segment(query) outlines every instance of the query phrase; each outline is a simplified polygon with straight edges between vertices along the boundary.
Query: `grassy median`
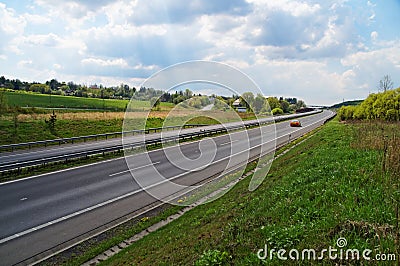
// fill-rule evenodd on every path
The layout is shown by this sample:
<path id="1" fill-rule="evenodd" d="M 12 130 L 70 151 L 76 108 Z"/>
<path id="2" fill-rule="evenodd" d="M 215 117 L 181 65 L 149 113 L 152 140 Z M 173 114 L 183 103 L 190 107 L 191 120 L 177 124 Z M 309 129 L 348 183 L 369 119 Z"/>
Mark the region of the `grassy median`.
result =
<path id="1" fill-rule="evenodd" d="M 260 261 L 256 253 L 267 245 L 268 249 L 300 250 L 307 249 L 315 249 L 319 257 L 322 250 L 330 247 L 338 249 L 337 242 L 338 238 L 345 238 L 348 244 L 341 249 L 357 249 L 361 252 L 366 249 L 371 249 L 370 257 L 374 259 L 376 254 L 394 254 L 399 261 L 399 231 L 398 222 L 399 192 L 398 157 L 400 153 L 396 146 L 399 139 L 399 124 L 377 124 L 372 123 L 344 124 L 334 120 L 326 125 L 312 137 L 275 160 L 266 179 L 254 193 L 247 190 L 250 177 L 239 183 L 229 192 L 221 198 L 208 204 L 197 207 L 175 221 L 140 240 L 103 263 L 103 265 L 247 265 L 316 264 L 322 262 L 314 260 L 299 261 L 293 260 L 283 261 L 277 258 L 277 254 Z M 326 253 L 322 261 L 327 265 L 368 263 L 361 257 L 360 261 L 350 260 L 330 259 Z M 388 265 L 397 263 L 389 260 Z"/>

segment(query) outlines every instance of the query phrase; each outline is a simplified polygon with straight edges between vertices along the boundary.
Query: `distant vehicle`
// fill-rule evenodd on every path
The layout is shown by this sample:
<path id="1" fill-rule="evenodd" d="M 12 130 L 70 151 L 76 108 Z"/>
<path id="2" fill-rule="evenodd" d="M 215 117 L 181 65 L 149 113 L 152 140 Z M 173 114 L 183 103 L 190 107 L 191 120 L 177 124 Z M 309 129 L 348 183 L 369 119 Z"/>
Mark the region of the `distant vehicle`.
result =
<path id="1" fill-rule="evenodd" d="M 291 120 L 290 122 L 290 126 L 293 127 L 301 127 L 301 122 L 298 120 Z"/>

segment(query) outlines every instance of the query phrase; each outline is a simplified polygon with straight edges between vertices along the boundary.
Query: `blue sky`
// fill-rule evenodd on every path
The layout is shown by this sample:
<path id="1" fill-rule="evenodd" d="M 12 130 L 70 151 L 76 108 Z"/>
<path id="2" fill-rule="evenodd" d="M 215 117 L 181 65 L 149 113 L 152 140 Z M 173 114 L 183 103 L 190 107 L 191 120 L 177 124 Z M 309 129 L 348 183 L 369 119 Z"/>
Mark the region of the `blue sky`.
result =
<path id="1" fill-rule="evenodd" d="M 400 0 L 371 1 L 353 0 L 324 1 L 302 0 L 191 0 L 116 1 L 106 0 L 93 1 L 87 0 L 22 0 L 18 1 L 0 1 L 0 57 L 1 75 L 22 80 L 43 82 L 55 78 L 60 81 L 72 81 L 83 84 L 101 84 L 109 86 L 124 83 L 137 87 L 149 76 L 170 65 L 190 60 L 211 60 L 231 65 L 244 72 L 256 82 L 266 96 L 300 97 L 310 104 L 333 104 L 341 101 L 365 98 L 369 92 L 376 92 L 379 81 L 384 75 L 390 75 L 396 88 L 400 86 L 400 33 L 399 28 Z"/>

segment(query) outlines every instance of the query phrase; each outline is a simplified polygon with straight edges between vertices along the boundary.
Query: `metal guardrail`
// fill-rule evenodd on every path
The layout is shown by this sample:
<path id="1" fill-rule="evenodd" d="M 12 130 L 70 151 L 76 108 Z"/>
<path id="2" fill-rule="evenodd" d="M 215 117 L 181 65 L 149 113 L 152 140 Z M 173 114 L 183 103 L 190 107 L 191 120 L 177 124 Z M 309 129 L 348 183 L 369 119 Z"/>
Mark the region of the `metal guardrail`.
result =
<path id="1" fill-rule="evenodd" d="M 112 136 L 124 135 L 131 134 L 133 135 L 138 134 L 148 134 L 152 132 L 156 133 L 157 131 L 168 130 L 174 130 L 184 128 L 189 128 L 207 126 L 206 124 L 188 124 L 183 126 L 169 126 L 165 127 L 151 128 L 143 130 L 134 130 L 121 132 L 117 132 L 98 134 L 83 136 L 74 137 L 68 138 L 63 138 L 51 140 L 36 141 L 32 142 L 21 143 L 2 145 L 0 145 L 0 151 L 5 151 L 9 150 L 13 151 L 19 148 L 24 148 L 26 147 L 30 149 L 37 146 L 42 145 L 47 148 L 47 145 L 56 144 L 60 145 L 69 143 L 74 144 L 74 142 L 81 141 L 85 142 L 91 139 L 98 140 L 99 138 L 103 138 L 107 139 Z"/>
<path id="2" fill-rule="evenodd" d="M 275 117 L 254 121 L 249 121 L 242 124 L 230 126 L 223 126 L 212 129 L 206 129 L 195 132 L 181 134 L 173 136 L 145 140 L 123 145 L 120 144 L 112 147 L 107 147 L 84 151 L 54 156 L 46 158 L 37 159 L 0 165 L 0 172 L 4 173 L 11 170 L 20 170 L 21 168 L 42 165 L 49 163 L 64 161 L 68 161 L 70 159 L 74 159 L 86 157 L 97 154 L 119 151 L 126 149 L 130 149 L 165 143 L 178 140 L 183 140 L 191 138 L 208 136 L 220 133 L 226 133 L 229 131 L 237 130 L 269 124 L 273 122 L 277 122 L 323 112 L 321 111 L 316 111 L 312 112 L 285 116 Z M 164 128 L 159 128 L 156 130 L 160 130 Z M 177 127 L 174 128 L 181 128 L 181 126 Z"/>

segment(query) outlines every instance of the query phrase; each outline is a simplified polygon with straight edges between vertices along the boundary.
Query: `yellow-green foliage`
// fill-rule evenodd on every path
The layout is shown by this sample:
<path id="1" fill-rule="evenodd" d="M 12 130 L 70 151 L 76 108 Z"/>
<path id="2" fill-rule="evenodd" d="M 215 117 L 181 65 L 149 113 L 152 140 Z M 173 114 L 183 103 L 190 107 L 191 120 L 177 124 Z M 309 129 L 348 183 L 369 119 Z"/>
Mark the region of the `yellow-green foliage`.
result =
<path id="1" fill-rule="evenodd" d="M 389 90 L 385 92 L 375 94 L 371 94 L 358 106 L 343 106 L 339 109 L 338 114 L 340 120 L 359 119 L 357 120 L 369 119 L 379 119 L 389 121 L 400 121 L 400 88 L 393 90 Z"/>
<path id="2" fill-rule="evenodd" d="M 357 107 L 358 106 L 342 106 L 338 111 L 337 116 L 338 114 L 339 119 L 343 121 L 344 120 L 346 120 L 353 119 L 355 111 L 356 111 Z"/>

